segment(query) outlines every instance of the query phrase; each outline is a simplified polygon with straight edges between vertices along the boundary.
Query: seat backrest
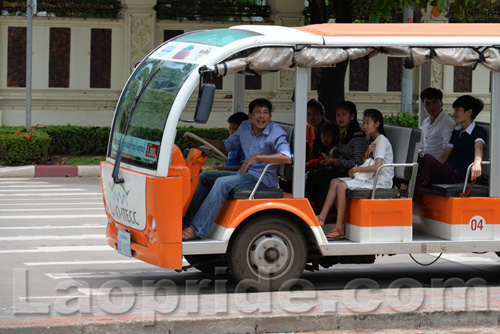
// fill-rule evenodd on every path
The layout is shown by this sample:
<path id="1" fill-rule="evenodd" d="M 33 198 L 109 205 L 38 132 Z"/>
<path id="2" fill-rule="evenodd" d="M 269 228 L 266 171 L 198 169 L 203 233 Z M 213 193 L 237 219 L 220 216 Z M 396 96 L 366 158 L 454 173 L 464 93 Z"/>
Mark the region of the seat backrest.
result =
<path id="1" fill-rule="evenodd" d="M 394 163 L 410 163 L 416 161 L 418 156 L 418 151 L 420 143 L 421 132 L 420 129 L 386 124 L 384 127 L 386 134 L 386 136 L 389 140 L 392 146 L 394 157 Z M 395 177 L 408 181 L 411 177 L 411 168 L 396 167 L 395 170 Z"/>

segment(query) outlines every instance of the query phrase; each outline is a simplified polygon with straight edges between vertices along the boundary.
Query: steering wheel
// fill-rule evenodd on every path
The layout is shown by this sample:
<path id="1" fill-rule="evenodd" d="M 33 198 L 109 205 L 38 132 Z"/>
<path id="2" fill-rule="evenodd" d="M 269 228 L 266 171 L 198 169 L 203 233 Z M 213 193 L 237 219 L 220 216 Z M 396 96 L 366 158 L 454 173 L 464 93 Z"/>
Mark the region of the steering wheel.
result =
<path id="1" fill-rule="evenodd" d="M 198 147 L 200 150 L 209 155 L 215 155 L 217 159 L 221 160 L 221 161 L 225 162 L 228 160 L 226 155 L 214 146 L 202 138 L 190 132 L 185 132 L 185 136 L 198 142 L 204 145 L 202 145 Z"/>

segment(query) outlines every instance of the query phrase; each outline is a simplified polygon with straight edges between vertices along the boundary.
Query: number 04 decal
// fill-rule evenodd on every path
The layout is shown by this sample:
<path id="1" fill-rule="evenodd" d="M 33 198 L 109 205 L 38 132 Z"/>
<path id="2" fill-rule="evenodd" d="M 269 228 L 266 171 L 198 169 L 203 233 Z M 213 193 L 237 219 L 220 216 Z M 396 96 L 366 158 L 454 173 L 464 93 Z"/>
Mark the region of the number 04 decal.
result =
<path id="1" fill-rule="evenodd" d="M 475 216 L 471 218 L 469 222 L 470 229 L 473 231 L 481 231 L 486 227 L 486 223 L 485 219 L 481 216 Z"/>

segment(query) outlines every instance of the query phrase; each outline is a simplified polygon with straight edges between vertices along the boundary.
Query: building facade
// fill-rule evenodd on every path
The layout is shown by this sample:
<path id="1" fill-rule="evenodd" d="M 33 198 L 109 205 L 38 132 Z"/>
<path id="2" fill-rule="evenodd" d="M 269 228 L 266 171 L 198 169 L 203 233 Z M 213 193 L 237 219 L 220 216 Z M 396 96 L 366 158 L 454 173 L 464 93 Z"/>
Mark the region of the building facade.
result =
<path id="1" fill-rule="evenodd" d="M 109 126 L 121 91 L 135 64 L 161 43 L 181 33 L 204 29 L 222 28 L 242 24 L 274 24 L 288 26 L 303 26 L 304 0 L 267 0 L 266 5 L 270 7 L 270 16 L 262 18 L 245 17 L 232 21 L 205 21 L 201 19 L 178 18 L 163 19 L 155 7 L 161 1 L 153 0 L 121 0 L 121 12 L 116 19 L 61 17 L 43 16 L 43 12 L 33 18 L 32 71 L 32 125 L 41 124 Z M 24 125 L 26 105 L 26 16 L 0 15 L 0 125 Z M 382 57 L 377 57 L 371 60 L 357 60 L 349 65 L 345 83 L 346 98 L 356 103 L 359 109 L 377 108 L 386 113 L 396 113 L 400 111 L 401 81 L 401 59 Z M 431 86 L 443 89 L 446 112 L 452 112 L 451 104 L 457 96 L 469 93 L 483 98 L 486 104 L 485 111 L 489 110 L 489 73 L 480 67 L 476 69 L 444 67 L 438 64 L 431 64 Z M 246 77 L 247 102 L 257 97 L 266 97 L 274 103 L 273 119 L 286 122 L 291 121 L 293 113 L 292 97 L 295 77 L 294 72 L 283 71 L 260 77 Z M 233 75 L 215 80 L 218 89 L 211 119 L 205 126 L 213 127 L 223 125 L 232 110 L 232 95 Z M 419 83 L 415 74 L 413 85 L 413 110 L 417 111 L 419 107 L 418 98 Z M 315 76 L 311 75 L 309 97 L 315 99 Z M 428 21 L 446 20 L 432 17 L 430 13 L 423 18 Z M 188 112 L 194 109 L 195 102 L 191 101 L 186 108 Z M 489 119 L 486 113 L 480 117 Z"/>

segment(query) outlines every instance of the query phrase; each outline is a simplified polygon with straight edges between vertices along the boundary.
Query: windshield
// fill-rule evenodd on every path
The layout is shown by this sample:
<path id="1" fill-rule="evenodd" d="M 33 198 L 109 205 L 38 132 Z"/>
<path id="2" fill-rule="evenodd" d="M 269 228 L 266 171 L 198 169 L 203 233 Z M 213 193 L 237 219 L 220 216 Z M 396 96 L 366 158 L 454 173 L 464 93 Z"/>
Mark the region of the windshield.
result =
<path id="1" fill-rule="evenodd" d="M 261 34 L 254 32 L 245 30 L 231 29 L 213 29 L 215 30 L 200 31 L 183 35 L 175 39 L 176 42 L 182 42 L 203 44 L 221 47 L 241 39 L 249 37 L 261 35 Z"/>
<path id="2" fill-rule="evenodd" d="M 110 156 L 116 159 L 117 153 L 121 140 L 124 139 L 122 155 L 123 162 L 151 169 L 156 169 L 163 130 L 173 103 L 180 89 L 185 81 L 197 64 L 173 61 L 151 57 L 143 62 L 126 87 L 119 104 L 112 134 L 111 151 Z M 127 122 L 131 122 L 127 133 Z"/>

